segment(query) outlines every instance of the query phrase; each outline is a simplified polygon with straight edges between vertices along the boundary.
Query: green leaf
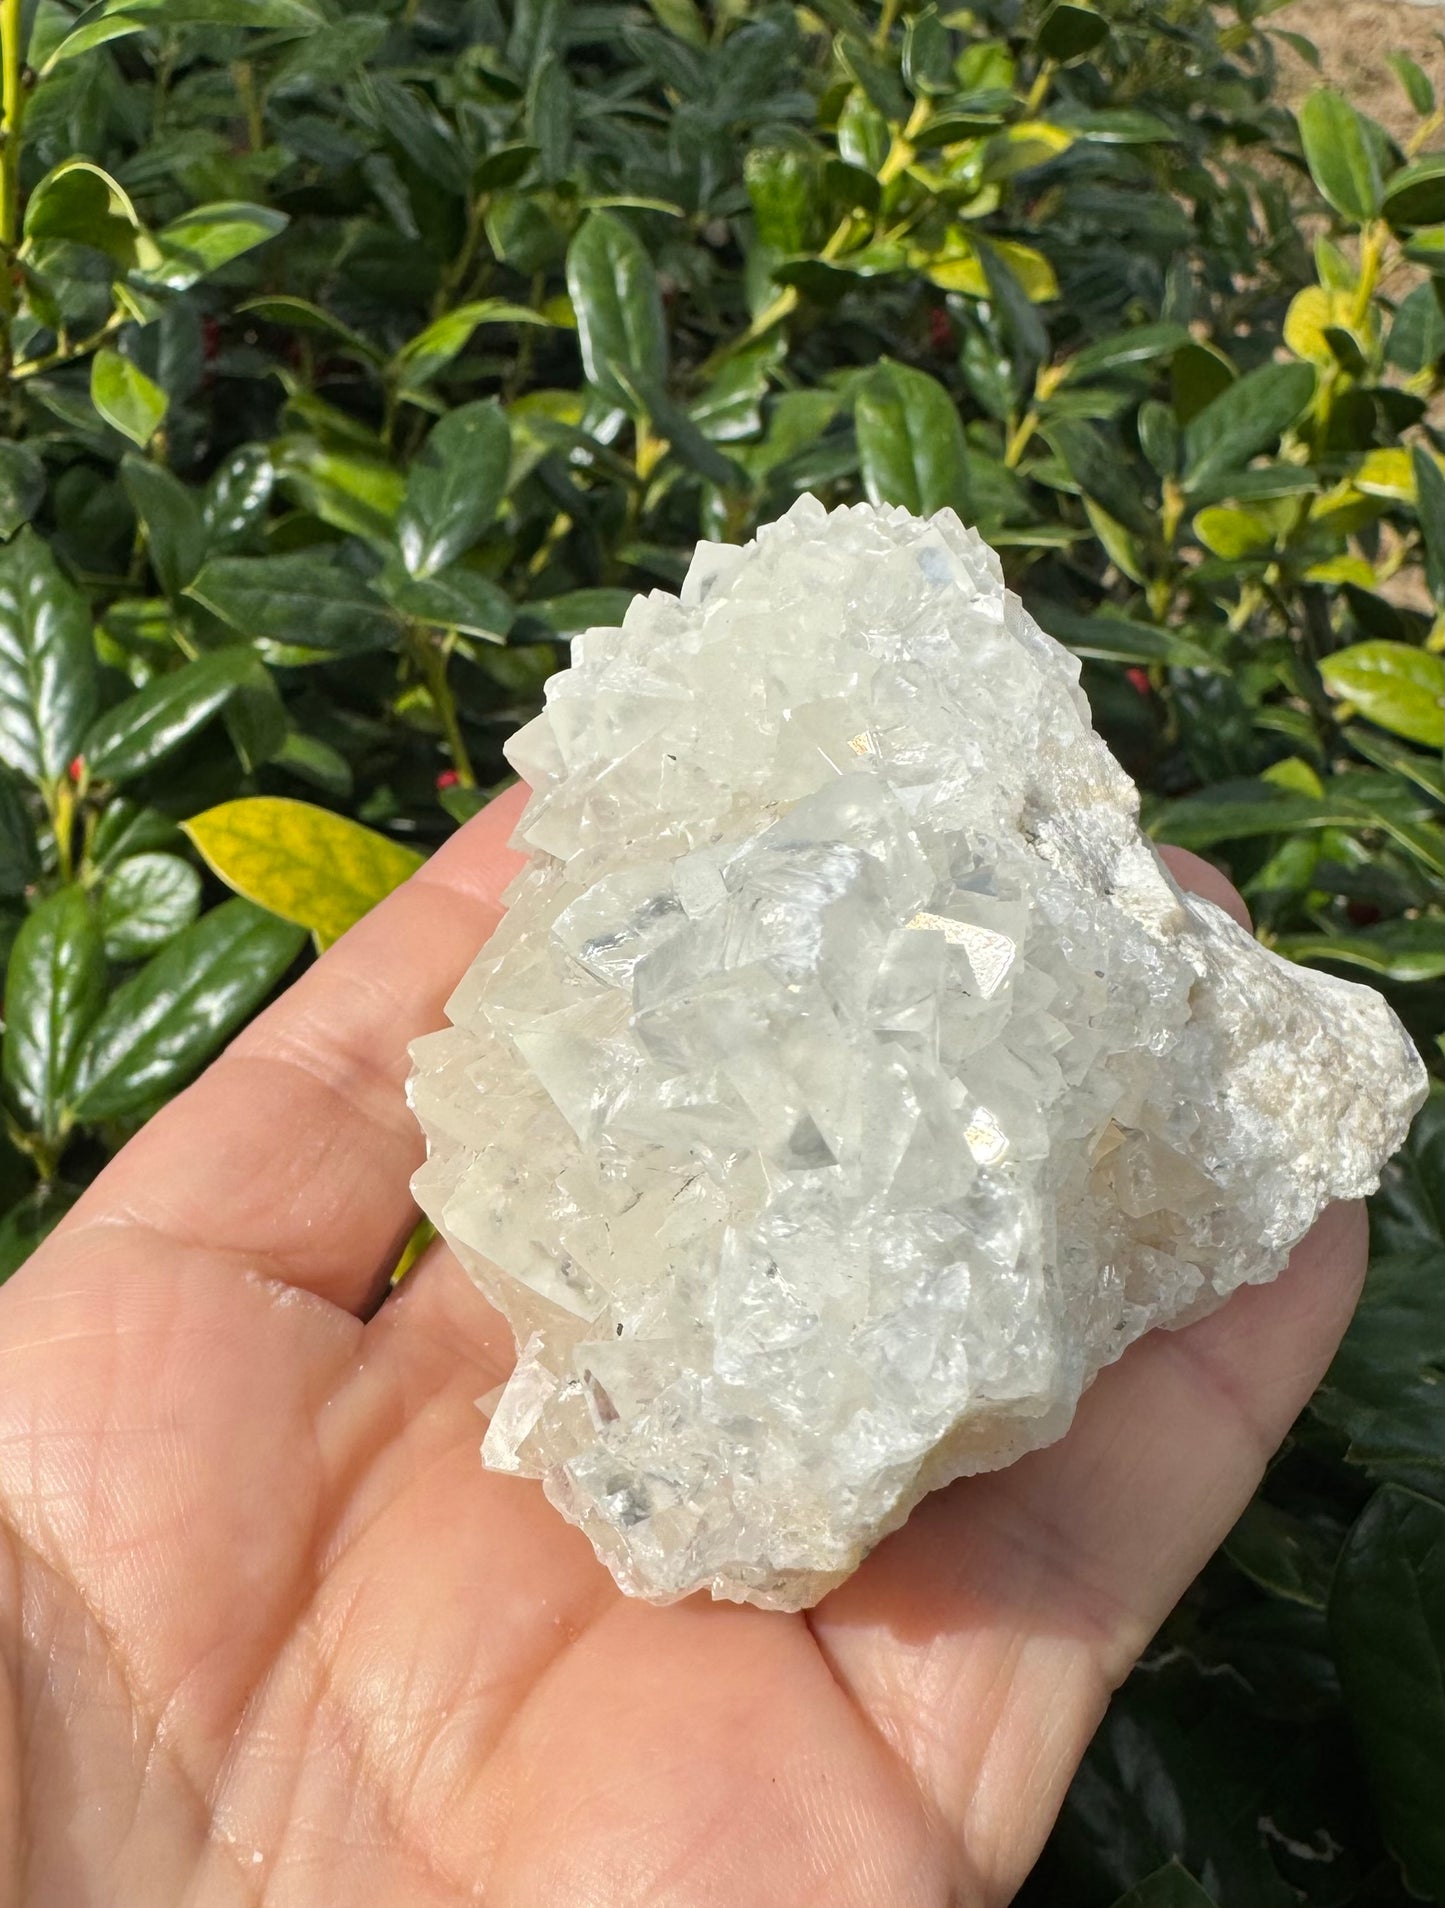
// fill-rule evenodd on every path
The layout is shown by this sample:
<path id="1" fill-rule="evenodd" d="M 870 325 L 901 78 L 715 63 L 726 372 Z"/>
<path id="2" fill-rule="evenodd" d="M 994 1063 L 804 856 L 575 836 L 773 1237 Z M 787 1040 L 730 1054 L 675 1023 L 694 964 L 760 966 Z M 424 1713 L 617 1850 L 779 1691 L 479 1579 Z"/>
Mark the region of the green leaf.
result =
<path id="1" fill-rule="evenodd" d="M 497 513 L 506 491 L 511 454 L 511 436 L 506 416 L 500 405 L 490 400 L 468 404 L 450 413 L 434 426 L 408 474 L 405 496 L 397 522 L 397 538 L 407 570 L 416 578 L 427 578 L 453 562 L 475 542 Z"/>
<path id="2" fill-rule="evenodd" d="M 312 514 L 346 534 L 362 537 L 380 548 L 389 549 L 405 489 L 402 474 L 381 457 L 328 449 L 315 437 L 297 435 L 283 438 L 271 445 L 274 476 Z"/>
<path id="3" fill-rule="evenodd" d="M 1361 643 L 1322 658 L 1318 669 L 1328 693 L 1350 701 L 1366 718 L 1392 733 L 1437 749 L 1445 745 L 1445 657 L 1410 645 L 1384 640 Z"/>
<path id="4" fill-rule="evenodd" d="M 1403 983 L 1425 982 L 1445 977 L 1445 922 L 1438 916 L 1424 915 L 1383 922 L 1351 933 L 1285 934 L 1275 940 L 1275 950 L 1294 961 L 1335 963 L 1355 968 Z"/>
<path id="5" fill-rule="evenodd" d="M 185 823 L 185 831 L 214 872 L 233 889 L 285 919 L 312 931 L 321 947 L 328 946 L 419 867 L 424 857 L 380 834 L 333 812 L 288 798 L 253 797 L 222 804 Z"/>
<path id="6" fill-rule="evenodd" d="M 1386 54 L 1387 61 L 1394 71 L 1411 105 L 1417 114 L 1424 116 L 1432 113 L 1435 103 L 1434 88 L 1429 77 L 1411 57 L 1402 51 L 1393 51 Z"/>
<path id="7" fill-rule="evenodd" d="M 60 1134 L 72 1071 L 82 1044 L 105 999 L 106 973 L 101 932 L 85 892 L 75 885 L 63 887 L 37 905 L 20 928 L 9 957 L 5 989 L 4 1081 L 11 1099 L 25 1123 L 54 1143 Z"/>
<path id="8" fill-rule="evenodd" d="M 1108 35 L 1108 20 L 1091 6 L 1080 4 L 1078 0 L 1057 0 L 1041 21 L 1035 36 L 1036 49 L 1044 56 L 1061 64 L 1084 56 L 1098 46 Z"/>
<path id="9" fill-rule="evenodd" d="M 76 1061 L 73 1106 L 78 1117 L 89 1120 L 116 1119 L 137 1113 L 185 1084 L 265 998 L 299 953 L 304 939 L 301 929 L 242 899 L 225 902 L 176 936 L 135 975 L 115 990 L 92 1026 Z"/>
<path id="10" fill-rule="evenodd" d="M 24 230 L 27 251 L 56 240 L 92 247 L 127 267 L 135 261 L 143 225 L 128 194 L 107 172 L 86 159 L 72 158 L 61 162 L 37 184 L 26 203 Z"/>
<path id="11" fill-rule="evenodd" d="M 1445 1465 L 1445 1416 L 1440 1409 L 1445 1392 L 1445 1326 L 1439 1304 L 1439 1232 L 1424 1224 L 1415 1249 L 1374 1256 L 1354 1318 L 1310 1407 L 1312 1414 L 1347 1438 L 1349 1460 L 1386 1480 L 1392 1471 L 1417 1472 L 1423 1467 Z"/>
<path id="12" fill-rule="evenodd" d="M 1402 228 L 1439 224 L 1445 216 L 1445 153 L 1435 151 L 1424 155 L 1396 171 L 1384 184 L 1383 214 L 1393 227 Z"/>
<path id="13" fill-rule="evenodd" d="M 473 168 L 472 187 L 475 194 L 504 190 L 519 183 L 525 176 L 538 156 L 538 147 L 524 142 L 514 142 L 499 146 L 483 156 Z"/>
<path id="14" fill-rule="evenodd" d="M 198 573 L 209 540 L 197 495 L 161 466 L 129 453 L 122 461 L 122 484 L 146 530 L 148 554 L 157 581 L 168 598 L 180 595 Z"/>
<path id="15" fill-rule="evenodd" d="M 658 380 L 666 373 L 667 340 L 656 273 L 647 251 L 628 226 L 606 212 L 590 212 L 567 250 L 567 284 L 577 319 L 584 371 L 589 382 L 614 402 L 627 407 L 628 397 L 613 374 L 616 369 L 636 380 Z"/>
<path id="16" fill-rule="evenodd" d="M 237 690 L 265 678 L 264 666 L 248 648 L 237 646 L 215 650 L 161 676 L 100 717 L 85 736 L 81 754 L 93 781 L 125 782 L 153 767 L 197 732 L 220 710 Z"/>
<path id="17" fill-rule="evenodd" d="M 1276 540 L 1276 522 L 1268 512 L 1225 506 L 1212 506 L 1199 512 L 1194 519 L 1195 534 L 1201 544 L 1215 555 L 1231 560 L 1263 557 L 1273 550 Z"/>
<path id="18" fill-rule="evenodd" d="M 1067 379 L 1072 382 L 1082 382 L 1111 372 L 1149 363 L 1171 354 L 1191 339 L 1187 327 L 1171 323 L 1155 323 L 1135 326 L 1085 346 L 1068 360 L 1064 368 Z"/>
<path id="19" fill-rule="evenodd" d="M 526 324 L 548 326 L 552 321 L 540 313 L 497 297 L 462 305 L 440 317 L 404 345 L 391 361 L 390 370 L 403 392 L 418 392 L 440 374 L 460 353 L 478 327 L 485 324 Z"/>
<path id="20" fill-rule="evenodd" d="M 169 400 L 165 392 L 130 360 L 109 349 L 98 350 L 91 362 L 90 395 L 95 409 L 106 422 L 142 449 L 148 445 L 167 413 Z"/>
<path id="21" fill-rule="evenodd" d="M 301 653 L 352 655 L 388 647 L 400 637 L 400 622 L 356 574 L 320 557 L 302 554 L 289 556 L 215 558 L 205 565 L 187 592 L 245 636 Z"/>
<path id="22" fill-rule="evenodd" d="M 1316 372 L 1305 363 L 1268 364 L 1238 378 L 1203 407 L 1186 426 L 1183 439 L 1183 484 L 1186 491 L 1195 491 L 1246 465 L 1251 457 L 1273 445 L 1313 398 Z"/>
<path id="23" fill-rule="evenodd" d="M 116 10 L 128 16 L 149 17 L 148 22 L 162 28 L 183 25 L 217 25 L 279 30 L 292 33 L 325 31 L 331 24 L 324 10 L 311 0 L 113 0 Z"/>
<path id="24" fill-rule="evenodd" d="M 40 871 L 40 859 L 34 819 L 23 797 L 20 787 L 7 771 L 0 770 L 0 897 L 17 898 L 23 895 Z"/>
<path id="25" fill-rule="evenodd" d="M 36 1188 L 13 1205 L 0 1222 L 0 1284 L 13 1275 L 58 1224 L 78 1197 L 78 1188 L 53 1182 Z"/>
<path id="26" fill-rule="evenodd" d="M 901 505 L 915 514 L 928 516 L 947 507 L 968 515 L 968 453 L 957 409 L 946 389 L 926 373 L 886 360 L 860 389 L 854 414 L 864 488 L 872 503 Z"/>
<path id="27" fill-rule="evenodd" d="M 748 151 L 744 165 L 744 177 L 759 242 L 782 256 L 810 251 L 817 245 L 820 217 L 821 171 L 813 149 L 794 146 L 761 146 Z"/>
<path id="28" fill-rule="evenodd" d="M 516 613 L 509 596 L 484 574 L 464 564 L 454 564 L 423 579 L 411 577 L 398 557 L 390 560 L 376 582 L 384 598 L 405 618 L 502 641 L 511 627 Z"/>
<path id="29" fill-rule="evenodd" d="M 1209 649 L 1182 631 L 1143 623 L 1115 612 L 1084 613 L 1052 600 L 1031 598 L 1029 607 L 1043 628 L 1079 656 L 1098 661 L 1147 664 L 1161 662 L 1177 667 L 1218 671 L 1222 665 Z"/>
<path id="30" fill-rule="evenodd" d="M 1321 87 L 1310 94 L 1299 108 L 1298 120 L 1301 143 L 1313 180 L 1326 201 L 1345 217 L 1362 224 L 1379 215 L 1383 198 L 1376 146 L 1361 115 L 1343 95 L 1330 87 Z"/>
<path id="31" fill-rule="evenodd" d="M 1423 282 L 1407 294 L 1396 310 L 1386 347 L 1386 359 L 1409 374 L 1429 370 L 1445 352 L 1445 320 L 1434 286 Z"/>
<path id="32" fill-rule="evenodd" d="M 1399 1863 L 1412 1892 L 1433 1900 L 1445 1893 L 1445 1816 L 1439 1808 L 1439 1772 L 1445 1764 L 1445 1687 L 1442 1683 L 1442 1656 L 1445 1652 L 1445 1506 L 1388 1484 L 1376 1492 L 1350 1533 L 1337 1567 L 1329 1607 L 1330 1633 L 1341 1685 L 1385 1843 Z"/>
<path id="33" fill-rule="evenodd" d="M 136 961 L 154 953 L 195 920 L 200 910 L 201 877 L 190 863 L 172 854 L 155 852 L 136 855 L 120 862 L 101 889 L 100 920 L 107 958 L 119 962 Z"/>
<path id="34" fill-rule="evenodd" d="M 287 215 L 273 208 L 249 203 L 228 201 L 199 206 L 172 221 L 155 236 L 160 257 L 135 274 L 143 285 L 181 292 L 282 232 L 289 222 Z"/>
<path id="35" fill-rule="evenodd" d="M 1171 1860 L 1138 1883 L 1113 1903 L 1112 1908 L 1214 1908 L 1214 1899 L 1178 1862 Z"/>
<path id="36" fill-rule="evenodd" d="M 59 569 L 47 545 L 27 527 L 0 551 L 0 759 L 34 783 L 54 783 L 65 774 L 78 749 L 98 699 L 98 679 L 86 600 Z"/>
<path id="37" fill-rule="evenodd" d="M 1445 476 L 1439 463 L 1422 447 L 1416 444 L 1411 452 L 1416 481 L 1417 517 L 1424 550 L 1427 582 L 1432 596 L 1437 605 L 1445 601 Z"/>
<path id="38" fill-rule="evenodd" d="M 1338 1542 L 1300 1517 L 1256 1495 L 1234 1526 L 1224 1544 L 1225 1553 L 1237 1568 L 1274 1596 L 1321 1610 L 1325 1607 Z"/>
<path id="39" fill-rule="evenodd" d="M 46 488 L 45 468 L 39 457 L 26 446 L 8 441 L 0 441 L 0 542 L 9 539 L 19 527 L 32 519 L 44 497 Z"/>
<path id="40" fill-rule="evenodd" d="M 1153 520 L 1144 503 L 1138 483 L 1122 454 L 1117 440 L 1081 418 L 1052 417 L 1043 424 L 1043 432 L 1086 498 L 1092 498 L 1115 521 L 1137 536 L 1148 537 L 1153 529 Z"/>
<path id="41" fill-rule="evenodd" d="M 334 339 L 349 352 L 369 363 L 382 364 L 385 355 L 354 329 L 315 303 L 302 297 L 285 294 L 273 294 L 247 300 L 238 307 L 239 312 L 285 328 L 318 334 Z"/>
<path id="42" fill-rule="evenodd" d="M 571 636 L 593 627 L 608 628 L 619 627 L 636 592 L 622 589 L 596 588 L 577 590 L 546 599 L 530 601 L 518 608 L 519 634 L 523 625 L 536 628 L 537 635 Z"/>
<path id="43" fill-rule="evenodd" d="M 202 506 L 204 518 L 213 542 L 221 545 L 242 538 L 263 520 L 274 482 L 274 469 L 267 446 L 260 444 L 247 444 L 235 451 L 216 468 L 205 491 Z"/>
<path id="44" fill-rule="evenodd" d="M 91 8 L 92 17 L 82 18 L 51 52 L 38 70 L 37 80 L 45 79 L 60 65 L 99 46 L 144 30 L 150 22 L 126 13 L 108 13 Z"/>

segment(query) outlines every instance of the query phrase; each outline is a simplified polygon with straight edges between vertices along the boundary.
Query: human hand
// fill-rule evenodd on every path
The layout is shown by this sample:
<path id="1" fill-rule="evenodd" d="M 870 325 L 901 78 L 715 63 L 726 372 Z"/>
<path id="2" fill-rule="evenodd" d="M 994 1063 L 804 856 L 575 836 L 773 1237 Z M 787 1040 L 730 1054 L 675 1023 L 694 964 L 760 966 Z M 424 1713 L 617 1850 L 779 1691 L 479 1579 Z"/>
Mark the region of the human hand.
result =
<path id="1" fill-rule="evenodd" d="M 0 1908 L 316 1908 L 363 1903 L 383 1908 L 923 1908 L 1005 1902 L 1029 1870 L 1113 1687 L 1240 1511 L 1342 1335 L 1364 1270 L 1366 1229 L 1358 1207 L 1327 1213 L 1275 1285 L 1246 1290 L 1189 1330 L 1151 1334 L 1099 1377 L 1061 1444 L 931 1496 L 840 1590 L 800 1617 L 692 1600 L 662 1611 L 628 1600 L 534 1485 L 483 1471 L 475 1399 L 505 1376 L 514 1353 L 507 1329 L 438 1244 L 375 1311 L 415 1213 L 406 1188 L 421 1142 L 402 1097 L 407 1039 L 440 1023 L 443 1000 L 498 916 L 520 790 L 495 803 L 335 948 L 128 1146 L 0 1296 Z M 1184 882 L 1241 912 L 1219 874 L 1183 853 L 1170 858 Z"/>

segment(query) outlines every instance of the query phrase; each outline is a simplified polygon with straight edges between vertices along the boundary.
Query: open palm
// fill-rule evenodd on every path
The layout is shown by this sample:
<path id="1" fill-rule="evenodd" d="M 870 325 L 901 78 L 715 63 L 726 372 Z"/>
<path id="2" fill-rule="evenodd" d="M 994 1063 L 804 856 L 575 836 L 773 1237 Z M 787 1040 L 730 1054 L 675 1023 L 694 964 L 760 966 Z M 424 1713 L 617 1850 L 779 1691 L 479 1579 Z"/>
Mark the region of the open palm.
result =
<path id="1" fill-rule="evenodd" d="M 475 1399 L 506 1374 L 513 1351 L 505 1327 L 438 1246 L 379 1310 L 374 1308 L 414 1215 L 406 1186 L 420 1143 L 401 1096 L 407 1039 L 440 1023 L 442 1001 L 496 918 L 516 795 L 492 807 L 346 938 L 129 1146 L 0 1297 L 0 1908 L 243 1908 L 414 1908 L 924 1908 L 1006 1901 L 1033 1861 L 1109 1692 L 1240 1509 L 1339 1339 L 1364 1265 L 1359 1210 L 1331 1212 L 1276 1286 L 1250 1290 L 1189 1331 L 1149 1336 L 1099 1379 L 1062 1444 L 930 1498 L 844 1587 L 804 1617 L 691 1601 L 662 1611 L 628 1601 L 533 1485 L 483 1472 Z M 1214 872 L 1184 856 L 1193 884 L 1222 899 Z"/>

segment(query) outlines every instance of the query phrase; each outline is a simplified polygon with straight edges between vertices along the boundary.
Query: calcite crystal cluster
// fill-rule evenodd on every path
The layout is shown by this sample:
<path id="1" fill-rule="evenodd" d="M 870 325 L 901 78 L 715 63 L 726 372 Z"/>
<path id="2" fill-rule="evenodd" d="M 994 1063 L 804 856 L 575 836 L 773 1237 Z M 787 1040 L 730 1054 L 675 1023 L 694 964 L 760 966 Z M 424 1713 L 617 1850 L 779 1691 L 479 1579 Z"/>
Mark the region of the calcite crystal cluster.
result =
<path id="1" fill-rule="evenodd" d="M 620 629 L 588 630 L 509 754 L 534 792 L 519 829 L 532 860 L 511 888 L 509 913 L 449 1002 L 450 1028 L 417 1041 L 411 1097 L 430 1141 L 416 1196 L 518 1339 L 516 1372 L 494 1402 L 482 1452 L 491 1468 L 535 1477 L 630 1593 L 665 1602 L 698 1590 L 783 1610 L 807 1606 L 846 1576 L 927 1491 L 1060 1437 L 1093 1375 L 1150 1327 L 1196 1320 L 1244 1283 L 1270 1279 L 1327 1200 L 1370 1191 L 1425 1091 L 1419 1057 L 1375 992 L 1282 962 L 1209 902 L 1182 894 L 1137 825 L 1137 791 L 1093 733 L 1075 659 L 1039 629 L 1004 586 L 996 555 L 957 519 L 861 506 L 829 513 L 807 497 L 745 548 L 700 545 L 680 596 L 638 599 Z"/>

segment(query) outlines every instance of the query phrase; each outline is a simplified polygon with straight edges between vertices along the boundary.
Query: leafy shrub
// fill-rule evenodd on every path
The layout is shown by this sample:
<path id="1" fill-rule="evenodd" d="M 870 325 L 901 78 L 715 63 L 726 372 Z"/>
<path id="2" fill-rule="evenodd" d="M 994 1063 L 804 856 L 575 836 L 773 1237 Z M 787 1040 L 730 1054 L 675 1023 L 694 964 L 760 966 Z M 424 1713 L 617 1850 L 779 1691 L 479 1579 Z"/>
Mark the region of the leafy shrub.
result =
<path id="1" fill-rule="evenodd" d="M 1276 99 L 1268 7 L 1240 0 L 1231 24 L 1199 0 L 857 6 L 535 0 L 106 0 L 88 9 L 0 0 L 5 138 L 0 154 L 0 763 L 0 924 L 7 947 L 0 1277 L 16 1265 L 113 1149 L 304 959 L 404 875 L 505 773 L 499 750 L 580 627 L 615 619 L 636 590 L 677 584 L 698 536 L 740 539 L 803 491 L 957 509 L 986 532 L 1040 622 L 1080 654 L 1098 723 L 1143 787 L 1153 832 L 1224 859 L 1282 952 L 1381 983 L 1427 1051 L 1439 1047 L 1445 485 L 1439 452 L 1442 179 L 1431 81 L 1404 59 L 1396 69 L 1420 130 L 1404 147 L 1326 88 L 1293 117 Z M 1089 1908 L 1140 1882 L 1136 1904 L 1382 1903 L 1445 1892 L 1439 1824 L 1441 1484 L 1438 1096 L 1378 1203 L 1376 1268 L 1346 1347 L 1260 1496 L 1110 1712 L 1027 1899 Z"/>

